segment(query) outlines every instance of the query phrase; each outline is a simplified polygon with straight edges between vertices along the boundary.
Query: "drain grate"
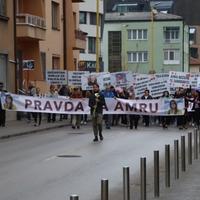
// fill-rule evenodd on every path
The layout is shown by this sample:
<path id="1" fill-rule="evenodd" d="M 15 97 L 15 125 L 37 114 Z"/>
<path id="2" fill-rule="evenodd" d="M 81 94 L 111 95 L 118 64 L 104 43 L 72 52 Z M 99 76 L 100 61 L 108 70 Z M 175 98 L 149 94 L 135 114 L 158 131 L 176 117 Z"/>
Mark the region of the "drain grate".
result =
<path id="1" fill-rule="evenodd" d="M 83 156 L 80 155 L 59 155 L 56 157 L 61 158 L 78 158 Z"/>

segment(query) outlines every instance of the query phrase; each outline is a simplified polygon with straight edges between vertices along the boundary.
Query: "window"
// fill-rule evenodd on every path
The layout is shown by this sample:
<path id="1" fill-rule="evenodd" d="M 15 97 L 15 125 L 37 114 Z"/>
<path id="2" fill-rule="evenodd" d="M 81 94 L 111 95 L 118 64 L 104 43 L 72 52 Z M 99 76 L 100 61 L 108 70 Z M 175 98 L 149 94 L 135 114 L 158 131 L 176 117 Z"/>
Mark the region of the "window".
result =
<path id="1" fill-rule="evenodd" d="M 147 29 L 129 29 L 128 32 L 128 39 L 131 40 L 147 40 Z"/>
<path id="2" fill-rule="evenodd" d="M 190 49 L 190 56 L 194 58 L 198 58 L 199 57 L 198 54 L 198 48 L 192 47 Z"/>
<path id="3" fill-rule="evenodd" d="M 109 72 L 114 72 L 121 71 L 122 69 L 121 48 L 121 31 L 109 31 L 108 34 L 108 65 Z"/>
<path id="4" fill-rule="evenodd" d="M 6 11 L 6 0 L 0 0 L 0 16 L 6 16 L 7 12 Z"/>
<path id="5" fill-rule="evenodd" d="M 87 12 L 80 12 L 79 17 L 79 23 L 82 24 L 87 24 Z"/>
<path id="6" fill-rule="evenodd" d="M 52 59 L 52 69 L 60 69 L 60 57 L 58 56 L 53 56 Z"/>
<path id="7" fill-rule="evenodd" d="M 168 49 L 169 50 L 164 50 L 164 64 L 180 64 L 180 50 Z"/>
<path id="8" fill-rule="evenodd" d="M 7 54 L 0 54 L 0 82 L 3 82 L 5 87 L 6 87 L 6 86 L 7 78 L 6 80 L 7 74 L 7 70 L 6 72 L 7 68 L 8 58 Z"/>
<path id="9" fill-rule="evenodd" d="M 164 36 L 165 42 L 170 43 L 177 42 L 179 39 L 180 28 L 178 27 L 164 27 Z"/>
<path id="10" fill-rule="evenodd" d="M 141 51 L 137 52 L 128 52 L 128 62 L 131 63 L 143 63 L 148 61 L 148 52 L 146 51 Z"/>
<path id="11" fill-rule="evenodd" d="M 53 1 L 52 2 L 52 29 L 54 29 L 58 30 L 59 28 L 59 4 Z"/>
<path id="12" fill-rule="evenodd" d="M 90 12 L 90 24 L 92 25 L 96 25 L 96 19 L 97 21 L 96 17 L 96 13 Z M 103 21 L 102 22 L 103 16 L 104 15 L 99 14 L 99 26 L 101 26 L 101 25 Z"/>
<path id="13" fill-rule="evenodd" d="M 189 37 L 190 45 L 197 43 L 196 42 L 196 28 L 194 27 L 190 27 L 189 30 Z"/>
<path id="14" fill-rule="evenodd" d="M 96 52 L 96 38 L 94 37 L 88 37 L 88 53 L 95 54 Z"/>
<path id="15" fill-rule="evenodd" d="M 90 24 L 92 25 L 96 25 L 96 13 L 92 13 L 91 11 L 90 16 Z"/>

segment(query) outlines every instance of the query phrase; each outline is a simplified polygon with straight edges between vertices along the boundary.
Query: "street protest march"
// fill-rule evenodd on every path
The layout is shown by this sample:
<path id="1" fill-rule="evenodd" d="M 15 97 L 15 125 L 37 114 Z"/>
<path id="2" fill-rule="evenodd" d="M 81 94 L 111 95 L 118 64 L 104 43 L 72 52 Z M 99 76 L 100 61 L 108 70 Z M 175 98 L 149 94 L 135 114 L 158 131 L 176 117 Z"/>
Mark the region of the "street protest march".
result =
<path id="1" fill-rule="evenodd" d="M 200 73 L 194 73 L 171 71 L 168 73 L 145 74 L 141 74 L 128 71 L 116 72 L 112 73 L 106 72 L 95 73 L 91 73 L 87 71 L 69 71 L 65 73 L 61 70 L 59 74 L 58 71 L 60 70 L 51 70 L 53 71 L 48 71 L 47 76 L 47 82 L 51 84 L 55 84 L 56 83 L 61 85 L 66 84 L 71 87 L 80 87 L 84 91 L 88 90 L 92 90 L 92 85 L 97 82 L 100 87 L 100 90 L 104 90 L 106 86 L 112 85 L 116 88 L 125 88 L 129 90 L 134 90 L 135 96 L 139 98 L 142 96 L 145 89 L 149 89 L 150 95 L 154 98 L 161 97 L 164 91 L 169 91 L 171 95 L 175 92 L 175 88 L 182 88 L 186 89 L 189 88 L 196 89 L 200 88 Z M 65 74 L 66 78 L 63 78 Z"/>
<path id="2" fill-rule="evenodd" d="M 1 96 L 2 108 L 9 111 L 33 112 L 42 113 L 47 113 L 70 114 L 90 114 L 90 108 L 88 105 L 88 98 L 77 99 L 73 99 L 59 96 L 60 97 L 54 98 L 40 97 L 36 97 L 7 93 Z M 104 107 L 104 114 L 130 114 L 153 115 L 183 115 L 185 106 L 183 98 L 177 99 L 165 98 L 146 100 L 129 100 L 117 98 L 106 98 L 106 104 Z"/>

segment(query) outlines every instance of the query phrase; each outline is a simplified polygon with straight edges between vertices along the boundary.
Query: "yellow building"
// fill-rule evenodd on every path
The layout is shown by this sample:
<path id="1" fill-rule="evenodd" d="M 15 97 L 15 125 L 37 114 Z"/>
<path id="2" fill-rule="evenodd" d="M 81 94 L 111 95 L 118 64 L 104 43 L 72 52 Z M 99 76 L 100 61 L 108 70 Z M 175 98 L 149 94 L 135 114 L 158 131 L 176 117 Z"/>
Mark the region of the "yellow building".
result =
<path id="1" fill-rule="evenodd" d="M 14 10 L 15 12 L 14 5 L 14 1 L 12 0 L 0 0 L 0 82 L 4 83 L 6 89 L 11 92 L 15 92 L 16 91 L 15 84 L 16 86 L 15 72 L 16 68 L 15 49 L 15 23 Z"/>

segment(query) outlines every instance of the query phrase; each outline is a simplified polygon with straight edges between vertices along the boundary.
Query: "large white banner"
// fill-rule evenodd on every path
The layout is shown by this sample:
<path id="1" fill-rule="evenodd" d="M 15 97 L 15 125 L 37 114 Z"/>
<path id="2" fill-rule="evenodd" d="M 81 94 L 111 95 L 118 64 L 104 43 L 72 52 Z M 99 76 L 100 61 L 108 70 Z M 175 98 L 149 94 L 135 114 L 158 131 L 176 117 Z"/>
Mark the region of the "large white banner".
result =
<path id="1" fill-rule="evenodd" d="M 71 114 L 90 114 L 90 108 L 88 105 L 88 98 L 78 99 L 72 99 L 58 98 L 43 98 L 27 96 L 11 94 L 1 94 L 1 101 L 3 109 L 10 111 L 35 112 L 48 113 Z M 153 115 L 184 115 L 184 99 L 171 99 L 165 98 L 153 100 L 128 100 L 122 99 L 106 98 L 106 104 L 104 110 L 104 114 L 130 114 Z"/>

